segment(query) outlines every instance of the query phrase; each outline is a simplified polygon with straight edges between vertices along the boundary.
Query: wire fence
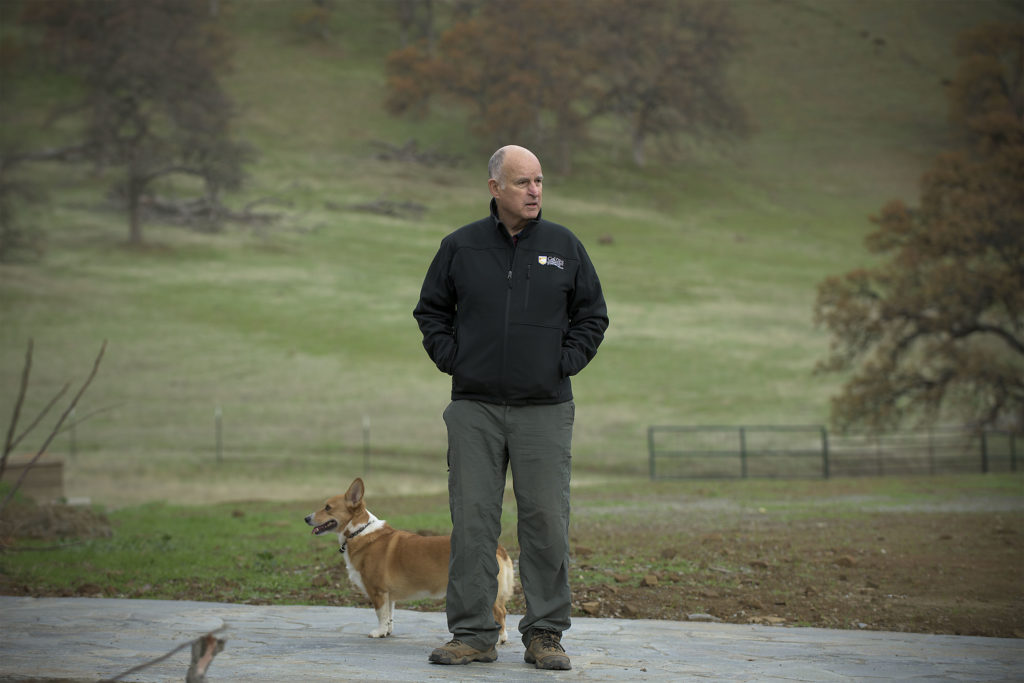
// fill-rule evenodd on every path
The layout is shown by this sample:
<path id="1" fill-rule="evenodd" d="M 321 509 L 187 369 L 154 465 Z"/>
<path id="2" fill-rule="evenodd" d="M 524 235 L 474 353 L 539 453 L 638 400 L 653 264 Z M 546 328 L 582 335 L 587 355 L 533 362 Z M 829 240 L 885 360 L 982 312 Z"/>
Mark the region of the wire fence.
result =
<path id="1" fill-rule="evenodd" d="M 871 476 L 983 472 L 1017 472 L 1019 466 L 1021 435 L 1009 431 L 989 430 L 981 432 L 963 429 L 942 429 L 884 434 L 866 433 L 831 434 L 825 426 L 652 426 L 647 429 L 650 479 L 697 478 L 827 478 L 841 476 Z"/>
<path id="2" fill-rule="evenodd" d="M 282 474 L 298 479 L 320 472 L 340 472 L 345 477 L 387 472 L 433 476 L 445 472 L 446 434 L 440 415 L 412 415 L 397 411 L 374 410 L 342 412 L 329 405 L 277 405 L 258 397 L 246 402 L 153 404 L 142 400 L 101 411 L 84 410 L 85 419 L 72 419 L 47 450 L 51 457 L 62 458 L 78 472 L 103 470 L 114 476 L 192 476 L 202 472 L 243 472 L 262 479 Z"/>

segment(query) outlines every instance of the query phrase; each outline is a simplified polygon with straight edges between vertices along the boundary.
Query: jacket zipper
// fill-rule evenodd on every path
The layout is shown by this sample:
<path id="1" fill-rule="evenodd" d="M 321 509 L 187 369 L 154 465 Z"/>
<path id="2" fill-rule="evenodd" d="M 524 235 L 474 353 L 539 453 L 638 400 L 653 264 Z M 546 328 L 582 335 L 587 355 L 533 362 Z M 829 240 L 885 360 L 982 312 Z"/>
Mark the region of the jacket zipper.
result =
<path id="1" fill-rule="evenodd" d="M 531 272 L 531 268 L 532 264 L 528 263 L 527 265 L 526 278 L 525 290 L 524 303 L 524 310 L 529 310 L 530 282 Z"/>
<path id="2" fill-rule="evenodd" d="M 507 388 L 507 349 L 509 332 L 513 282 L 513 274 L 516 256 L 516 245 L 513 243 L 509 267 L 507 274 L 507 280 L 508 286 L 506 292 L 506 301 L 504 315 L 504 327 L 502 345 L 502 361 L 501 390 L 504 397 L 506 406 L 508 401 Z"/>

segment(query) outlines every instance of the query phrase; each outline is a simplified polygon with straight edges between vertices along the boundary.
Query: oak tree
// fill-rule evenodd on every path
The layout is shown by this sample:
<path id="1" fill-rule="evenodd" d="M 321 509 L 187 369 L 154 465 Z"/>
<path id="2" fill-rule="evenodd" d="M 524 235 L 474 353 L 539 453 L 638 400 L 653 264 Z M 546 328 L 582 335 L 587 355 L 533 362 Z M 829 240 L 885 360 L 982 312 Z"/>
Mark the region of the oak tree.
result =
<path id="1" fill-rule="evenodd" d="M 492 1 L 483 3 L 474 15 L 453 25 L 442 34 L 434 56 L 421 47 L 408 46 L 392 54 L 388 62 L 388 109 L 393 113 L 424 113 L 433 97 L 453 99 L 470 108 L 473 130 L 488 146 L 515 140 L 554 158 L 561 169 L 567 172 L 574 151 L 588 139 L 589 128 L 596 117 L 609 116 L 627 123 L 636 162 L 643 164 L 645 143 L 658 136 L 670 140 L 681 134 L 713 139 L 747 135 L 746 113 L 729 88 L 724 69 L 738 48 L 738 32 L 726 4 L 693 0 L 524 0 L 514 3 Z"/>
<path id="2" fill-rule="evenodd" d="M 406 48 L 414 42 L 414 36 L 422 40 L 426 46 L 427 53 L 433 56 L 435 43 L 434 20 L 434 0 L 394 0 L 391 5 L 391 9 L 398 23 L 401 48 Z"/>
<path id="3" fill-rule="evenodd" d="M 89 160 L 101 169 L 114 168 L 120 171 L 118 186 L 128 209 L 130 243 L 142 243 L 142 205 L 147 192 L 156 180 L 178 173 L 198 178 L 204 187 L 205 201 L 216 215 L 221 191 L 238 188 L 244 177 L 243 165 L 253 154 L 247 146 L 232 140 L 230 126 L 236 110 L 218 81 L 218 74 L 228 67 L 230 52 L 224 35 L 210 22 L 210 8 L 206 0 L 54 0 L 44 3 L 27 3 L 23 22 L 43 27 L 58 70 L 72 77 L 81 86 L 75 107 L 63 106 L 62 113 L 73 112 L 82 122 L 82 145 Z"/>
<path id="4" fill-rule="evenodd" d="M 741 47 L 740 32 L 727 3 L 709 1 L 603 0 L 594 13 L 594 43 L 601 46 L 596 52 L 597 68 L 603 82 L 599 110 L 615 114 L 628 125 L 634 162 L 639 166 L 645 166 L 647 142 L 659 138 L 671 143 L 683 135 L 699 140 L 716 142 L 745 139 L 751 130 L 746 110 L 729 85 L 726 69 Z"/>
<path id="5" fill-rule="evenodd" d="M 485 2 L 476 13 L 454 24 L 441 35 L 433 57 L 422 47 L 407 47 L 392 54 L 388 60 L 389 110 L 393 113 L 423 113 L 433 96 L 455 101 L 469 109 L 474 133 L 489 147 L 512 140 L 532 147 L 542 154 L 551 149 L 564 171 L 571 157 L 572 146 L 585 136 L 586 87 L 593 65 L 591 54 L 585 49 L 585 35 L 578 20 L 588 12 L 585 0 L 563 0 L 554 4 L 543 0 L 523 0 L 515 3 Z"/>
<path id="6" fill-rule="evenodd" d="M 919 206 L 913 208 L 898 200 L 888 203 L 874 220 L 878 228 L 866 238 L 867 249 L 885 260 L 880 265 L 829 278 L 819 285 L 814 316 L 832 335 L 830 354 L 820 366 L 825 371 L 853 372 L 832 405 L 833 421 L 840 427 L 865 426 L 879 431 L 910 421 L 956 420 L 979 429 L 989 427 L 1024 429 L 1024 105 L 1024 24 L 987 26 L 964 33 L 958 45 L 960 67 L 950 91 L 952 116 L 964 132 L 964 147 L 941 155 L 922 179 Z"/>

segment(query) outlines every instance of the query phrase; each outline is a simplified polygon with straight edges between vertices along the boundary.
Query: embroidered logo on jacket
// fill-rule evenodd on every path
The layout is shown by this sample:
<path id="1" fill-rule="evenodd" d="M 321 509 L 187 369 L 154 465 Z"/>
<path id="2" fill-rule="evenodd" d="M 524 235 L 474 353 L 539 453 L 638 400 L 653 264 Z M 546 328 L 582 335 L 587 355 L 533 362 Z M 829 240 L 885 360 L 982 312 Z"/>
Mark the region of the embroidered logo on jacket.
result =
<path id="1" fill-rule="evenodd" d="M 564 260 L 555 256 L 550 256 L 540 255 L 538 258 L 538 262 L 540 266 L 550 265 L 564 270 Z"/>

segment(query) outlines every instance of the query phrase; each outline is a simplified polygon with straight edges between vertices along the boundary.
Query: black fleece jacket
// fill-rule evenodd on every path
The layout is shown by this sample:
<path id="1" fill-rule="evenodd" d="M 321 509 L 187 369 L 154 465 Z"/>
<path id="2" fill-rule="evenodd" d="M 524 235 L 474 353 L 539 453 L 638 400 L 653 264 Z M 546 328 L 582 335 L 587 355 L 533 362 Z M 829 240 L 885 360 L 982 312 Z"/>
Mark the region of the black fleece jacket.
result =
<path id="1" fill-rule="evenodd" d="M 569 229 L 539 217 L 524 226 L 515 243 L 499 220 L 493 199 L 490 216 L 458 229 L 444 238 L 427 272 L 414 314 L 421 331 L 425 350 L 440 370 L 452 375 L 452 400 L 465 399 L 508 405 L 553 404 L 573 400 L 570 378 L 584 368 L 595 355 L 609 323 L 599 278 L 582 244 Z"/>

